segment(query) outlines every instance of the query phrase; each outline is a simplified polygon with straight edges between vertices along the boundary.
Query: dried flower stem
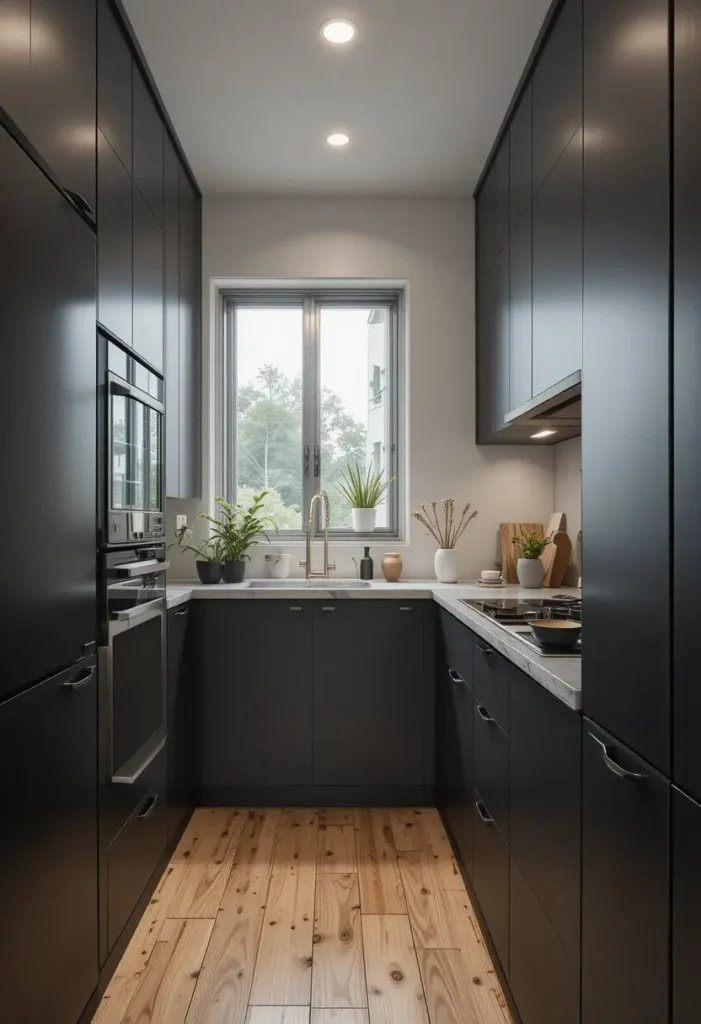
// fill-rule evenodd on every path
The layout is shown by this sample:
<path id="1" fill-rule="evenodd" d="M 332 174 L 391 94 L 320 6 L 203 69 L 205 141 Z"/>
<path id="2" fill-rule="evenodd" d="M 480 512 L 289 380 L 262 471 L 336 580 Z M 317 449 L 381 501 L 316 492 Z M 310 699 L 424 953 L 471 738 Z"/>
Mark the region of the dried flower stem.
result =
<path id="1" fill-rule="evenodd" d="M 446 498 L 441 501 L 443 506 L 441 520 L 437 511 L 438 501 L 431 501 L 432 517 L 424 503 L 420 504 L 421 512 L 414 512 L 413 517 L 425 527 L 441 548 L 446 549 L 453 549 L 469 524 L 477 515 L 477 511 L 470 512 L 471 504 L 467 503 L 462 510 L 460 519 L 456 527 L 454 516 L 455 502 L 453 498 Z"/>

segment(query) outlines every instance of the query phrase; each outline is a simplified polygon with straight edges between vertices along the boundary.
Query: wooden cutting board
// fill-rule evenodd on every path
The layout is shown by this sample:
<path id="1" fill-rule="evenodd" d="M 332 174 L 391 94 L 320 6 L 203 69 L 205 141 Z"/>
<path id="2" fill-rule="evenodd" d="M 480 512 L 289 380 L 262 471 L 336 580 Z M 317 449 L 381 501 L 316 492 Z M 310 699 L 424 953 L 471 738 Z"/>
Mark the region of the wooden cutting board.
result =
<path id="1" fill-rule="evenodd" d="M 519 555 L 517 546 L 513 543 L 514 539 L 525 533 L 536 533 L 539 537 L 544 535 L 542 523 L 502 523 L 500 527 L 502 560 L 502 574 L 507 583 L 518 583 L 516 564 Z"/>
<path id="2" fill-rule="evenodd" d="M 557 588 L 562 586 L 566 572 L 570 562 L 572 549 L 571 541 L 568 534 L 564 532 L 557 532 L 552 539 L 552 543 L 546 551 L 555 550 L 545 568 L 543 586 Z"/>

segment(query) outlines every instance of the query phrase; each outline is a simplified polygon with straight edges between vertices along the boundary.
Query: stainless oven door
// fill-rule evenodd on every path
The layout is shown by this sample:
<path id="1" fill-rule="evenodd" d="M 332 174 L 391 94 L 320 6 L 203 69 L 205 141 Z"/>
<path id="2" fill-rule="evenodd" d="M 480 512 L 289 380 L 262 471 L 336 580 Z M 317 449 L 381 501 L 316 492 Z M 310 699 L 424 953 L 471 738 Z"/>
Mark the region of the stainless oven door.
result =
<path id="1" fill-rule="evenodd" d="M 110 613 L 107 645 L 100 648 L 100 685 L 107 712 L 108 745 L 112 783 L 130 785 L 135 783 L 164 747 L 167 735 L 165 642 L 166 636 L 165 563 L 160 563 L 163 584 L 153 585 L 153 566 L 144 563 L 143 569 L 150 570 L 148 577 L 149 586 L 139 586 L 144 574 L 138 573 L 108 587 Z"/>

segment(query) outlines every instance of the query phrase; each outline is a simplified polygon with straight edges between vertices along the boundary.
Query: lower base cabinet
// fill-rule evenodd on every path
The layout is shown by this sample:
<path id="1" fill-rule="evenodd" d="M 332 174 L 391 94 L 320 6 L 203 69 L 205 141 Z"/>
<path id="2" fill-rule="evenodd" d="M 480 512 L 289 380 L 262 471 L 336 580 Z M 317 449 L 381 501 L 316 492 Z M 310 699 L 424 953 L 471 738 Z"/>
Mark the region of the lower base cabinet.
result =
<path id="1" fill-rule="evenodd" d="M 701 806 L 673 787 L 672 792 L 672 838 L 673 860 L 672 887 L 673 910 L 672 921 L 672 1024 L 697 1024 L 699 1017 L 699 959 L 701 944 Z"/>
<path id="2" fill-rule="evenodd" d="M 452 665 L 459 663 L 455 658 L 449 660 L 451 652 L 448 645 L 444 645 L 438 659 L 436 688 L 437 692 L 437 801 L 461 859 L 470 877 L 473 876 L 474 849 L 473 738 L 474 700 L 469 657 L 461 666 L 462 673 Z"/>
<path id="3" fill-rule="evenodd" d="M 479 794 L 475 791 L 474 817 L 475 821 L 473 883 L 476 895 L 505 975 L 509 977 L 509 848 Z"/>
<path id="4" fill-rule="evenodd" d="M 187 604 L 170 610 L 167 618 L 168 698 L 167 795 L 168 843 L 174 839 L 191 815 L 197 803 L 199 786 L 199 707 L 195 674 L 192 663 L 190 637 L 188 633 L 190 610 Z"/>
<path id="5" fill-rule="evenodd" d="M 667 1024 L 669 1002 L 669 845 L 670 785 L 660 774 L 588 719 L 584 719 L 583 754 L 582 876 L 582 1024 Z"/>

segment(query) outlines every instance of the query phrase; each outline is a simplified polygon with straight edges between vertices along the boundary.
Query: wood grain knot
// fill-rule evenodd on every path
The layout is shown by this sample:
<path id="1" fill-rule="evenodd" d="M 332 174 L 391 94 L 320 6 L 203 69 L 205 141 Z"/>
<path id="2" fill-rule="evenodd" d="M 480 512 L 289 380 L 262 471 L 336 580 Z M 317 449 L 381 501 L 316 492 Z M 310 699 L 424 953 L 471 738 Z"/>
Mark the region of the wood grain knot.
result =
<path id="1" fill-rule="evenodd" d="M 313 936 L 313 943 L 316 944 L 322 942 L 322 935 L 316 932 Z"/>
<path id="2" fill-rule="evenodd" d="M 402 972 L 398 970 L 394 970 L 390 972 L 390 976 L 395 982 L 399 982 L 403 980 L 404 976 Z"/>
<path id="3" fill-rule="evenodd" d="M 339 934 L 340 940 L 345 943 L 351 942 L 353 938 L 353 934 L 351 930 L 343 929 Z"/>
<path id="4" fill-rule="evenodd" d="M 478 976 L 472 978 L 472 980 L 474 985 L 479 986 L 481 986 L 483 983 L 480 977 Z"/>
<path id="5" fill-rule="evenodd" d="M 421 887 L 420 891 L 422 895 L 428 895 L 430 894 L 430 890 L 425 887 Z"/>

